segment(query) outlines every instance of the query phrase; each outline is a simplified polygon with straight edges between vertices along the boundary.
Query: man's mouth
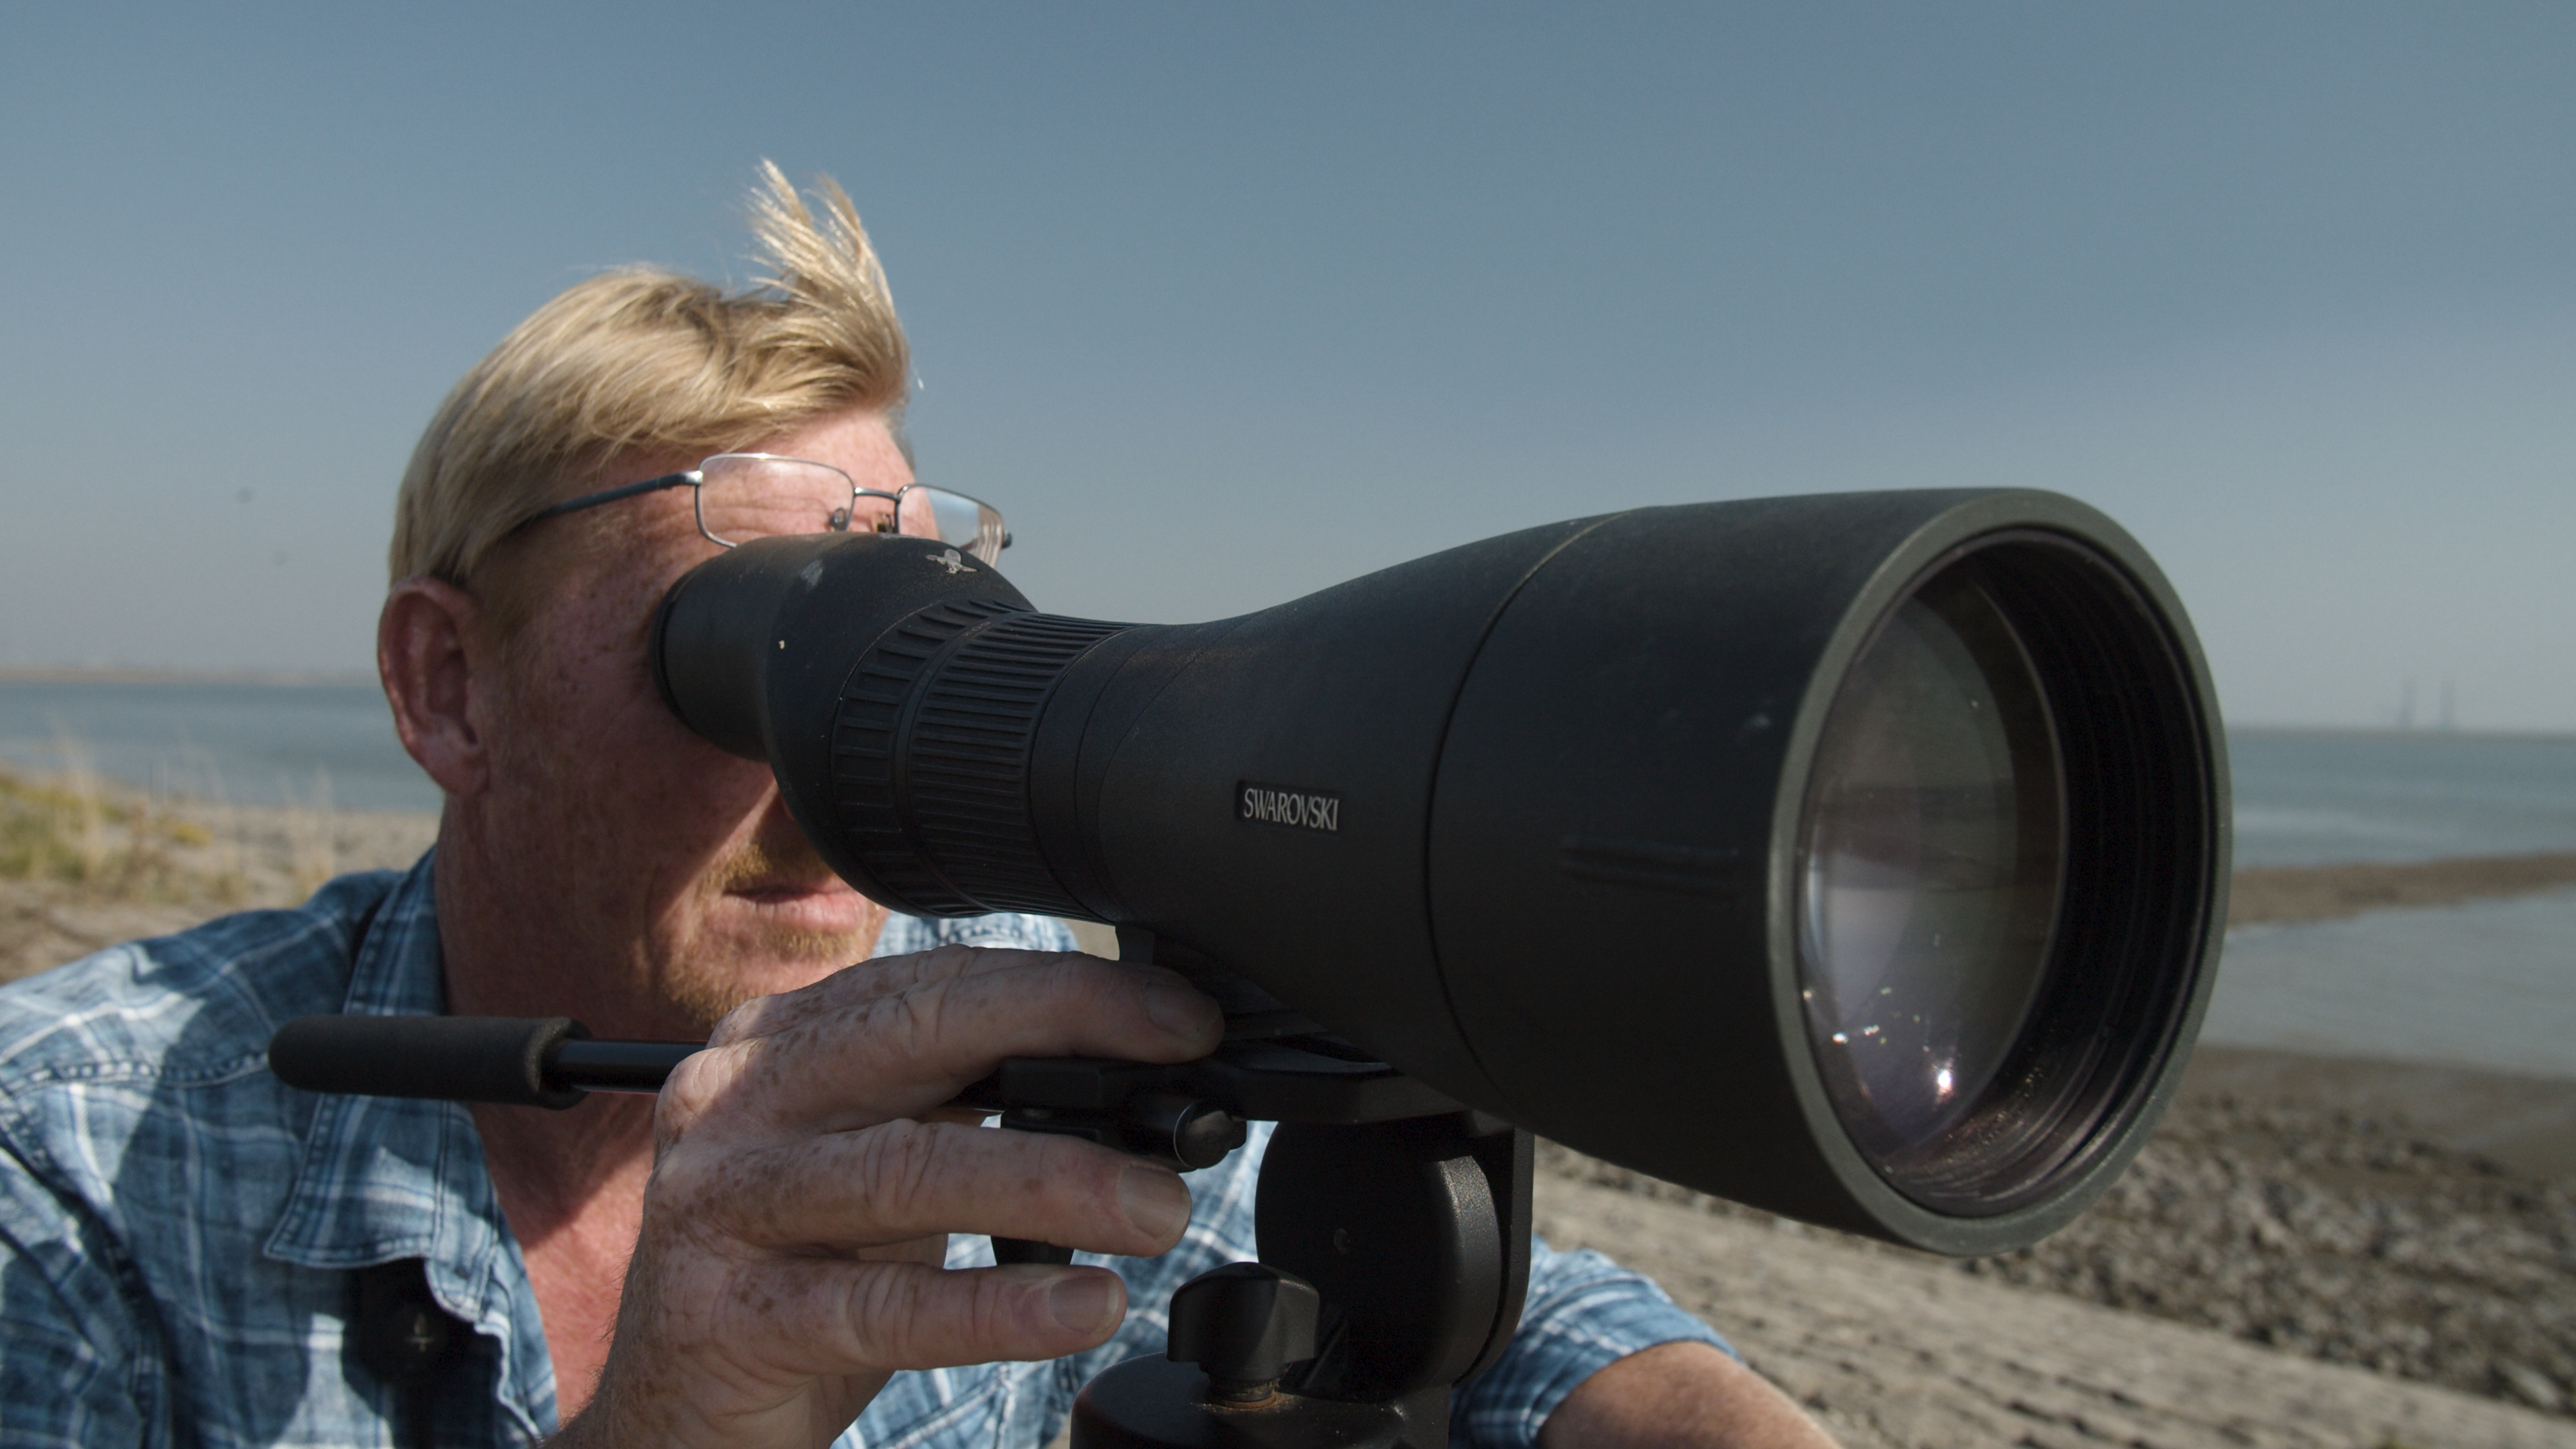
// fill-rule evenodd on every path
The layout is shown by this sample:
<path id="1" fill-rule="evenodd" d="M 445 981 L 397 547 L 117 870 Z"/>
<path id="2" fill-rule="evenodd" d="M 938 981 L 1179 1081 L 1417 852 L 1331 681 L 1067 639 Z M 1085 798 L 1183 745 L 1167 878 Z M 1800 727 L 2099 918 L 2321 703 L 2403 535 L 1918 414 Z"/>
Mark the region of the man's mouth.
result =
<path id="1" fill-rule="evenodd" d="M 779 848 L 755 842 L 740 849 L 715 869 L 713 884 L 723 898 L 749 910 L 763 926 L 819 936 L 841 936 L 863 931 L 874 921 L 877 907 L 834 875 L 800 838 Z"/>
<path id="2" fill-rule="evenodd" d="M 729 887 L 726 893 L 760 904 L 769 904 L 844 893 L 846 889 L 839 881 L 819 882 L 769 880 L 757 880 Z"/>
<path id="3" fill-rule="evenodd" d="M 855 929 L 865 922 L 871 909 L 868 900 L 834 877 L 822 881 L 764 878 L 729 886 L 724 894 L 757 909 L 765 915 L 794 918 L 796 924 L 812 929 Z"/>

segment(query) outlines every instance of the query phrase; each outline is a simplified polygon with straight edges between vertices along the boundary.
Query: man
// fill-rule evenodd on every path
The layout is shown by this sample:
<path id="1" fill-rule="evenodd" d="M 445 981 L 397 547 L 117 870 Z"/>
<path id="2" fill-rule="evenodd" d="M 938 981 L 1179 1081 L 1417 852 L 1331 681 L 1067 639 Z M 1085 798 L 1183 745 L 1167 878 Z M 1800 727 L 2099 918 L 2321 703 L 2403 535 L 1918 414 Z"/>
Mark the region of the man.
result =
<path id="1" fill-rule="evenodd" d="M 830 875 L 787 817 L 767 773 L 692 736 L 661 703 L 646 670 L 644 633 L 668 584 L 725 545 L 768 533 L 904 526 L 906 344 L 856 215 L 835 187 L 819 221 L 773 167 L 754 209 L 776 276 L 744 297 L 650 270 L 594 277 L 537 311 L 459 383 L 426 432 L 401 487 L 378 661 L 403 744 L 446 794 L 437 848 L 408 873 L 343 878 L 298 911 L 256 913 L 106 952 L 0 996 L 0 1444 L 471 1442 L 816 1446 L 846 1434 L 871 1445 L 1043 1444 L 1090 1371 L 1159 1345 L 1168 1288 L 1217 1262 L 1249 1257 L 1253 1148 L 1192 1179 L 1074 1139 L 989 1131 L 940 1105 L 1004 1056 L 1077 1054 L 1181 1062 L 1215 1047 L 1221 1014 L 1173 972 L 1074 955 L 1061 925 L 1018 916 L 936 924 L 888 915 Z M 1460 1398 L 1459 1431 L 1484 1443 L 1819 1443 L 1812 1426 L 1649 1285 L 1591 1255 L 1539 1254 L 1525 1327 L 1507 1360 Z M 295 1014 L 576 1015 L 602 1036 L 710 1040 L 655 1098 L 601 1098 L 564 1113 L 296 1093 L 263 1070 L 266 1037 Z M 1070 1267 L 993 1267 L 974 1234 L 1044 1239 L 1093 1253 Z"/>

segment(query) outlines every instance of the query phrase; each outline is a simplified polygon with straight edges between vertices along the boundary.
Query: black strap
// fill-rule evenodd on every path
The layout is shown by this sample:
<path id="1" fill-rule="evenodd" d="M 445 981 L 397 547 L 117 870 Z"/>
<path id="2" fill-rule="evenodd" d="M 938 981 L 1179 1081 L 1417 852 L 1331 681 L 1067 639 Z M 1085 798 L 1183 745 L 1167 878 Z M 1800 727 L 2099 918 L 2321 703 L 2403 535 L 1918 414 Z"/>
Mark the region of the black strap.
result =
<path id="1" fill-rule="evenodd" d="M 410 1449 L 435 1449 L 434 1411 L 437 1378 L 462 1349 L 472 1329 L 444 1310 L 429 1291 L 424 1259 L 408 1258 L 360 1269 L 354 1273 L 353 1302 L 349 1320 L 349 1351 L 360 1367 L 394 1389 L 398 1405 L 396 1440 Z"/>

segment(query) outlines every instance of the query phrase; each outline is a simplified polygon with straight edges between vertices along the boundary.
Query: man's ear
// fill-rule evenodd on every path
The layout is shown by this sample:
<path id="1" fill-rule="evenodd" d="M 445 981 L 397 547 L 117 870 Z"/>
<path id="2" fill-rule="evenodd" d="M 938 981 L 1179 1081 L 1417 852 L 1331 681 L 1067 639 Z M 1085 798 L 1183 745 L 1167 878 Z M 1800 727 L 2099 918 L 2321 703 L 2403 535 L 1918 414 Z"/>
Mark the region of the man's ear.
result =
<path id="1" fill-rule="evenodd" d="M 462 588 L 430 576 L 413 576 L 394 585 L 380 613 L 377 647 L 379 670 L 402 744 L 410 755 L 450 796 L 469 797 L 482 793 L 490 778 L 485 735 L 493 686 L 493 664 L 480 633 L 482 605 Z"/>

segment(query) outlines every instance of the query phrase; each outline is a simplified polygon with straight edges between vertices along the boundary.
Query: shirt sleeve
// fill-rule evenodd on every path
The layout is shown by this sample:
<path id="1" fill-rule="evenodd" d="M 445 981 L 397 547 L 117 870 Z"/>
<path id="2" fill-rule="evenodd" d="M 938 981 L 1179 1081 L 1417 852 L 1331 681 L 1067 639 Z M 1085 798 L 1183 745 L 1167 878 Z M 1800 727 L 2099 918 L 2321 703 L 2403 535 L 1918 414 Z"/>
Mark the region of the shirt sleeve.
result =
<path id="1" fill-rule="evenodd" d="M 890 911 L 871 956 L 878 958 L 910 954 L 952 944 L 976 947 L 1070 952 L 1077 948 L 1070 928 L 1060 919 L 1034 915 L 1007 913 L 958 918 L 926 918 Z"/>
<path id="2" fill-rule="evenodd" d="M 1452 1400 L 1452 1446 L 1474 1445 L 1476 1449 L 1528 1449 L 1551 1412 L 1584 1380 L 1616 1360 L 1665 1342 L 1705 1342 L 1737 1358 L 1741 1356 L 1706 1324 L 1678 1307 L 1654 1282 L 1591 1250 L 1561 1253 L 1534 1238 L 1528 1293 L 1518 1332 L 1500 1360 Z"/>

